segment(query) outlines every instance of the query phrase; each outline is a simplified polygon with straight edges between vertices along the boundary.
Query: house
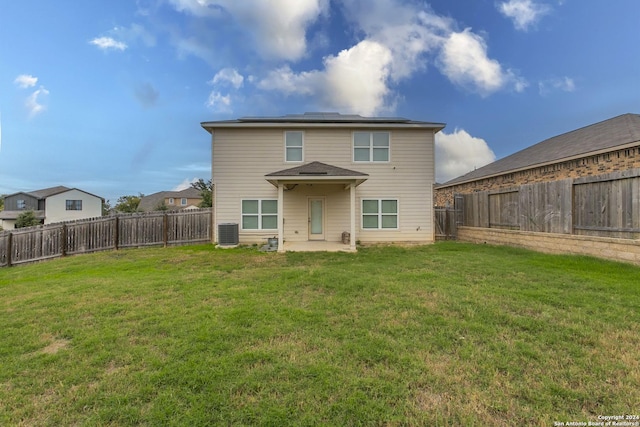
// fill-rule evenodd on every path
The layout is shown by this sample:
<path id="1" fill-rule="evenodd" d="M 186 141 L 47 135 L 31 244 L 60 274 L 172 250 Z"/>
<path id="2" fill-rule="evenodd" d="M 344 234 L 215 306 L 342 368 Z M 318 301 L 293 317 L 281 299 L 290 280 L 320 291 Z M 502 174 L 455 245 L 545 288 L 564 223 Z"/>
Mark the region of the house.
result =
<path id="1" fill-rule="evenodd" d="M 161 210 L 172 210 L 193 209 L 198 208 L 202 200 L 202 195 L 198 189 L 191 187 L 186 189 L 178 191 L 163 191 L 142 197 L 138 209 L 147 212 Z"/>
<path id="2" fill-rule="evenodd" d="M 505 189 L 531 183 L 557 181 L 562 179 L 592 176 L 636 168 L 640 168 L 640 114 L 625 114 L 550 138 L 440 185 L 435 188 L 435 206 L 453 205 L 454 194 L 467 194 L 480 191 Z"/>
<path id="3" fill-rule="evenodd" d="M 432 208 L 434 176 L 434 136 L 445 124 L 409 120 L 404 118 L 366 117 L 333 113 L 306 113 L 276 117 L 246 117 L 235 120 L 205 122 L 200 125 L 211 134 L 212 152 L 212 181 L 214 185 L 213 240 L 220 243 L 221 231 L 228 232 L 227 224 L 237 224 L 239 244 L 263 243 L 269 238 L 278 237 L 278 251 L 293 250 L 295 244 L 311 245 L 320 242 L 344 243 L 343 250 L 355 250 L 356 243 L 401 242 L 429 243 L 435 239 Z"/>
<path id="4" fill-rule="evenodd" d="M 102 216 L 102 207 L 104 200 L 97 196 L 76 188 L 69 188 L 62 186 L 48 188 L 29 192 L 19 192 L 5 196 L 4 210 L 0 212 L 0 226 L 5 230 L 14 228 L 16 221 L 20 214 L 30 210 L 34 211 L 36 217 L 44 224 Z"/>

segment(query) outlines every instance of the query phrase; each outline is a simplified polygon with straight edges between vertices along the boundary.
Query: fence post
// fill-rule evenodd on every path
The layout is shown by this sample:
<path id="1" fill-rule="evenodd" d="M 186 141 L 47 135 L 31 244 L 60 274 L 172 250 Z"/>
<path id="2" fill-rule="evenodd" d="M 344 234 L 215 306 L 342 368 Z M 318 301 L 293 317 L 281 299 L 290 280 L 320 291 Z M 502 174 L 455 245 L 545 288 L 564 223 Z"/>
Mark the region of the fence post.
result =
<path id="1" fill-rule="evenodd" d="M 61 246 L 61 255 L 62 257 L 66 256 L 67 252 L 67 247 L 68 243 L 67 238 L 67 227 L 66 223 L 63 223 L 62 226 L 61 241 L 62 239 Z"/>
<path id="2" fill-rule="evenodd" d="M 119 216 L 116 214 L 114 218 L 115 223 L 113 232 L 114 248 L 116 250 L 118 250 L 119 246 Z"/>
<path id="3" fill-rule="evenodd" d="M 13 233 L 9 231 L 7 242 L 7 267 L 11 267 L 12 263 L 12 239 Z"/>
<path id="4" fill-rule="evenodd" d="M 165 212 L 163 216 L 163 246 L 167 248 L 168 242 L 168 214 Z"/>

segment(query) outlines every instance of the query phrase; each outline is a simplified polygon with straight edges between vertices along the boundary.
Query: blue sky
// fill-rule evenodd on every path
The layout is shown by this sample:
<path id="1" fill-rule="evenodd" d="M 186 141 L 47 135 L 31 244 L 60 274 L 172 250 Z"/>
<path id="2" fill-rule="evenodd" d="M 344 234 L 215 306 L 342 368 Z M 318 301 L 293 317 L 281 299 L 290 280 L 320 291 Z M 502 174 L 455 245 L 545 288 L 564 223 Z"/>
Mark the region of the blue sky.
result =
<path id="1" fill-rule="evenodd" d="M 640 113 L 640 38 L 638 34 L 640 3 L 636 0 L 431 0 L 159 0 L 71 1 L 25 0 L 1 3 L 0 12 L 0 195 L 61 185 L 79 188 L 115 202 L 119 196 L 178 189 L 195 179 L 210 177 L 210 139 L 199 122 L 255 115 L 280 115 L 310 111 L 333 111 L 374 116 L 396 116 L 448 124 L 436 140 L 436 175 L 440 183 L 556 135 L 628 112 Z"/>

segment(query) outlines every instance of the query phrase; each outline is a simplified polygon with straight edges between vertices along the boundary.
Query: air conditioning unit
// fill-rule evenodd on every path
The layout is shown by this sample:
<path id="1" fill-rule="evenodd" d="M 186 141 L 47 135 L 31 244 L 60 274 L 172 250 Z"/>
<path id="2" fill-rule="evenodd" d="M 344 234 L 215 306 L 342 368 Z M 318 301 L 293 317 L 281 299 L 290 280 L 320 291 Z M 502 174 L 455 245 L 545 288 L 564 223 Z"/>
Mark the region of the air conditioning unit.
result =
<path id="1" fill-rule="evenodd" d="M 218 225 L 218 245 L 223 246 L 233 246 L 239 244 L 239 228 L 237 223 L 225 223 Z"/>

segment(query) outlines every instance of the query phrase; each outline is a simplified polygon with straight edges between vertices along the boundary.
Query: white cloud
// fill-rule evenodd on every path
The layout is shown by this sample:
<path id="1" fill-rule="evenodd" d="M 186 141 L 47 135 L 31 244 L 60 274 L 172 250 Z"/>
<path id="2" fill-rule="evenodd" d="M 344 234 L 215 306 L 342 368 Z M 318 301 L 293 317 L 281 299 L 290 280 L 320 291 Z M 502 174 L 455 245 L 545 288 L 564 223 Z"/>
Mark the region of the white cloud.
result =
<path id="1" fill-rule="evenodd" d="M 217 91 L 212 91 L 210 94 L 206 103 L 206 106 L 219 113 L 228 113 L 232 112 L 231 103 L 232 105 L 231 96 L 229 95 L 224 95 Z"/>
<path id="2" fill-rule="evenodd" d="M 190 181 L 188 178 L 183 180 L 180 184 L 176 185 L 171 191 L 181 191 L 186 189 L 191 188 L 191 184 L 197 182 L 199 178 L 192 178 Z"/>
<path id="3" fill-rule="evenodd" d="M 368 40 L 364 40 L 353 47 L 342 51 L 336 56 L 329 56 L 324 59 L 325 70 L 297 73 L 293 72 L 289 66 L 282 67 L 269 73 L 267 77 L 258 83 L 258 87 L 267 90 L 275 90 L 286 94 L 311 95 L 319 98 L 323 108 L 335 109 L 343 112 L 356 113 L 364 115 L 374 115 L 385 108 L 385 99 L 390 93 L 387 83 L 389 76 L 392 57 L 390 50 L 381 44 Z"/>
<path id="4" fill-rule="evenodd" d="M 443 73 L 454 83 L 467 88 L 485 96 L 495 92 L 511 84 L 516 91 L 522 91 L 527 84 L 523 79 L 519 78 L 510 70 L 505 71 L 497 60 L 490 59 L 487 55 L 487 47 L 485 42 L 481 37 L 467 29 L 463 31 L 450 34 L 442 49 L 440 57 L 440 67 Z"/>
<path id="5" fill-rule="evenodd" d="M 25 104 L 29 112 L 29 115 L 32 117 L 40 113 L 46 109 L 46 107 L 40 103 L 42 102 L 40 98 L 49 95 L 49 91 L 42 86 L 35 91 L 26 99 Z"/>
<path id="6" fill-rule="evenodd" d="M 244 79 L 242 75 L 236 70 L 231 68 L 224 68 L 217 73 L 209 83 L 214 85 L 223 84 L 229 84 L 236 89 L 242 87 Z"/>
<path id="7" fill-rule="evenodd" d="M 294 71 L 291 65 L 280 66 L 259 80 L 258 87 L 267 90 L 275 90 L 287 95 L 299 95 L 316 97 L 322 106 L 367 115 L 394 110 L 397 97 L 393 90 L 394 85 L 420 71 L 424 71 L 430 62 L 436 63 L 440 71 L 453 83 L 464 89 L 486 96 L 500 90 L 510 88 L 519 92 L 527 86 L 527 82 L 511 70 L 505 69 L 497 60 L 489 58 L 485 39 L 468 29 L 461 32 L 455 31 L 455 22 L 451 19 L 437 15 L 427 7 L 420 7 L 416 3 L 404 4 L 397 0 L 380 0 L 373 2 L 357 0 L 342 0 L 342 7 L 346 16 L 362 39 L 350 48 L 324 58 L 324 68 L 314 70 Z"/>
<path id="8" fill-rule="evenodd" d="M 461 129 L 456 129 L 453 133 L 449 134 L 442 131 L 436 134 L 435 144 L 436 152 L 436 182 L 443 183 L 490 163 L 495 160 L 495 155 L 484 139 L 471 136 L 470 134 Z"/>
<path id="9" fill-rule="evenodd" d="M 124 51 L 128 46 L 123 42 L 117 41 L 110 37 L 100 37 L 92 39 L 89 43 L 94 45 L 103 50 L 117 50 Z"/>
<path id="10" fill-rule="evenodd" d="M 258 0 L 170 0 L 176 10 L 201 17 L 215 17 L 226 20 L 230 15 L 245 31 L 249 31 L 260 55 L 267 58 L 289 60 L 297 60 L 305 55 L 307 47 L 306 33 L 307 27 L 318 19 L 328 9 L 328 0 L 272 0 L 268 1 Z"/>
<path id="11" fill-rule="evenodd" d="M 539 82 L 539 91 L 540 95 L 545 96 L 554 91 L 573 92 L 576 88 L 575 83 L 573 79 L 565 76 L 560 78 L 554 78 L 546 80 Z"/>
<path id="12" fill-rule="evenodd" d="M 542 16 L 550 12 L 549 6 L 529 0 L 510 0 L 498 4 L 498 10 L 505 16 L 512 20 L 516 29 L 526 31 L 540 20 Z"/>
<path id="13" fill-rule="evenodd" d="M 35 86 L 38 80 L 38 78 L 30 75 L 22 74 L 24 75 L 19 75 L 14 81 L 14 82 L 18 87 L 23 88 L 27 88 Z"/>

